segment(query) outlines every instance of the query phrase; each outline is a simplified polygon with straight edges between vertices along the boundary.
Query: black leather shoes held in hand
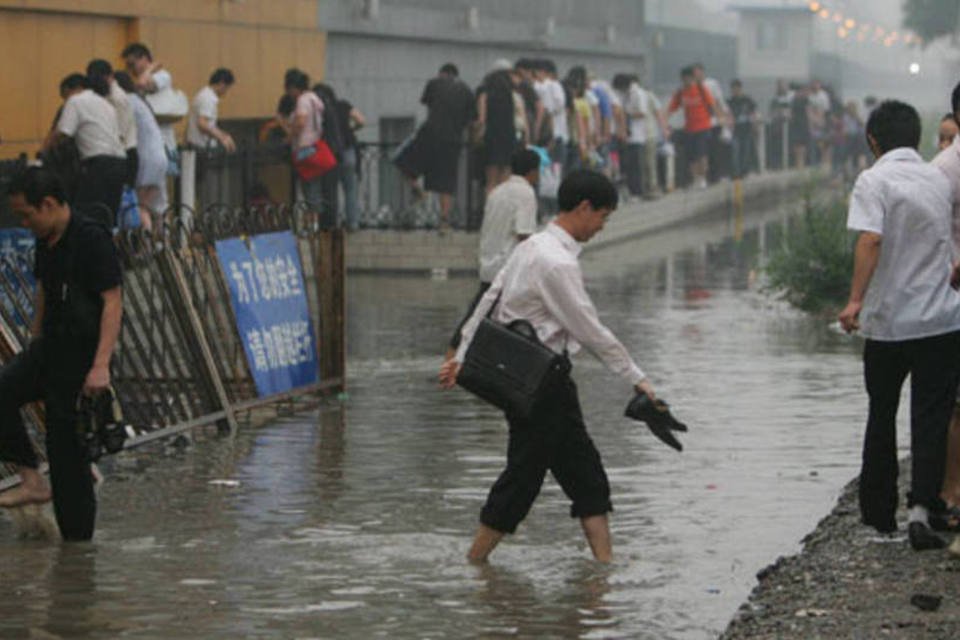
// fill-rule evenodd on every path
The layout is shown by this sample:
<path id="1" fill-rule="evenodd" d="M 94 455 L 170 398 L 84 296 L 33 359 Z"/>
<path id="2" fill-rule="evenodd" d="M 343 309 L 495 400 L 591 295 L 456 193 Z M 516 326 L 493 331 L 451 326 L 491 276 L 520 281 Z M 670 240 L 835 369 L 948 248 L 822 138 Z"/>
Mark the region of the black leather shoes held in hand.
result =
<path id="1" fill-rule="evenodd" d="M 644 393 L 638 393 L 630 402 L 624 412 L 626 417 L 645 422 L 655 436 L 670 447 L 678 451 L 682 451 L 683 447 L 672 432 L 674 431 L 687 432 L 688 430 L 686 425 L 676 420 L 670 412 L 669 406 L 665 401 L 658 399 L 653 401 Z"/>

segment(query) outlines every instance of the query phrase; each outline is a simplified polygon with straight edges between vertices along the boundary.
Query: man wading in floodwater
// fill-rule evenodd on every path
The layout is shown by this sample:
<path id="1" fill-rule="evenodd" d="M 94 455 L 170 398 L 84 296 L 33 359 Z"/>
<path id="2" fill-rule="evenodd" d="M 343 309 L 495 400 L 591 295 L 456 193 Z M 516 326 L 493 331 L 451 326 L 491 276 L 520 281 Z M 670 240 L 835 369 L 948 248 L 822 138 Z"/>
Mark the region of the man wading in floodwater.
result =
<path id="1" fill-rule="evenodd" d="M 864 442 L 859 494 L 862 521 L 882 532 L 895 532 L 898 497 L 896 419 L 902 384 L 909 373 L 911 380 L 911 484 L 908 496 L 910 545 L 917 551 L 941 548 L 946 544 L 930 530 L 930 515 L 940 516 L 945 507 L 940 495 L 944 475 L 947 432 L 960 378 L 960 295 L 950 287 L 953 276 L 951 226 L 953 192 L 949 181 L 936 167 L 926 164 L 916 150 L 921 138 L 921 122 L 913 106 L 890 100 L 877 107 L 870 116 L 865 134 L 878 162 L 857 178 L 850 200 L 848 228 L 859 233 L 849 302 L 838 319 L 848 332 L 859 328 L 866 340 L 863 357 L 865 384 L 869 399 L 869 414 Z"/>
<path id="2" fill-rule="evenodd" d="M 45 409 L 46 445 L 56 520 L 64 540 L 88 540 L 93 536 L 96 508 L 91 465 L 78 437 L 76 403 L 80 392 L 91 396 L 110 387 L 110 361 L 119 334 L 122 314 L 121 269 L 109 231 L 102 225 L 73 212 L 66 202 L 61 180 L 49 170 L 33 167 L 16 177 L 8 189 L 10 209 L 36 237 L 36 265 L 37 291 L 32 331 L 35 338 L 26 349 L 0 370 L 0 459 L 15 464 L 23 482 L 19 487 L 0 495 L 0 507 L 13 507 L 50 501 L 52 491 L 38 469 L 38 460 L 18 410 L 30 402 L 43 400 Z"/>
<path id="3" fill-rule="evenodd" d="M 532 324 L 541 342 L 558 353 L 575 353 L 584 345 L 638 391 L 654 399 L 654 389 L 619 340 L 600 322 L 595 308 L 584 287 L 579 261 L 580 243 L 588 240 L 603 228 L 607 218 L 617 206 L 618 194 L 610 180 L 599 173 L 582 170 L 571 173 L 561 184 L 558 196 L 559 216 L 543 230 L 517 246 L 464 327 L 460 346 L 454 358 L 446 361 L 440 369 L 440 383 L 445 389 L 454 387 L 464 357 L 479 324 L 498 300 L 491 319 L 503 323 L 523 318 Z M 491 489 L 480 517 L 481 523 L 467 557 L 474 563 L 484 562 L 506 533 L 513 533 L 532 507 L 548 468 L 572 503 L 571 516 L 579 519 L 596 560 L 610 562 L 612 551 L 607 515 L 612 509 L 608 480 L 598 452 L 586 430 L 575 385 L 568 375 L 526 420 L 508 415 L 509 435 L 506 467 Z"/>

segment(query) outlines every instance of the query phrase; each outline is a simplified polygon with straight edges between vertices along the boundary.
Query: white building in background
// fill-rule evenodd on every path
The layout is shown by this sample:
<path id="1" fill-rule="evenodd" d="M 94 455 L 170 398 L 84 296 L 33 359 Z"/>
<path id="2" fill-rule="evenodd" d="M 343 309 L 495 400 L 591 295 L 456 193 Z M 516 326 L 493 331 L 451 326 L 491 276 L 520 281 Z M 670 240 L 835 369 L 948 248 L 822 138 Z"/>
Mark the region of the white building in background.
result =
<path id="1" fill-rule="evenodd" d="M 945 110 L 954 81 L 947 69 L 956 65 L 956 52 L 941 44 L 925 50 L 899 24 L 873 23 L 870 15 L 860 15 L 855 11 L 868 7 L 868 3 L 836 3 L 799 0 L 792 3 L 736 5 L 729 8 L 739 14 L 737 66 L 746 89 L 764 106 L 774 94 L 777 80 L 805 82 L 815 78 L 834 87 L 845 100 L 859 100 L 868 95 L 907 100 L 922 111 Z"/>
<path id="2" fill-rule="evenodd" d="M 710 75 L 718 79 L 726 86 L 737 76 L 737 16 L 734 12 L 717 9 L 697 0 L 646 0 L 645 5 L 646 38 L 649 49 L 649 61 L 645 81 L 648 86 L 664 96 L 672 94 L 679 84 L 679 73 L 682 68 L 696 62 L 702 62 Z"/>

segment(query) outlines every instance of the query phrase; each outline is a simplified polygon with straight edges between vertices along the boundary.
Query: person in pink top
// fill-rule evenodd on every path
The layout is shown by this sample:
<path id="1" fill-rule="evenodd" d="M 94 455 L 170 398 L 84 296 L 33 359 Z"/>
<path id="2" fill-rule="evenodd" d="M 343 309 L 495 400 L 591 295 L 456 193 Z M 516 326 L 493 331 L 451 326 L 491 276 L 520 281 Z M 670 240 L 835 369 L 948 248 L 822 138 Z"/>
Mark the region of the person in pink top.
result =
<path id="1" fill-rule="evenodd" d="M 286 94 L 295 101 L 295 107 L 289 119 L 291 145 L 294 151 L 294 157 L 298 159 L 308 157 L 314 153 L 314 145 L 322 137 L 323 103 L 315 93 L 309 90 L 310 85 L 309 76 L 298 69 L 292 68 L 286 72 L 284 82 Z M 312 211 L 320 213 L 323 202 L 322 191 L 322 175 L 310 180 L 300 180 L 303 198 Z"/>

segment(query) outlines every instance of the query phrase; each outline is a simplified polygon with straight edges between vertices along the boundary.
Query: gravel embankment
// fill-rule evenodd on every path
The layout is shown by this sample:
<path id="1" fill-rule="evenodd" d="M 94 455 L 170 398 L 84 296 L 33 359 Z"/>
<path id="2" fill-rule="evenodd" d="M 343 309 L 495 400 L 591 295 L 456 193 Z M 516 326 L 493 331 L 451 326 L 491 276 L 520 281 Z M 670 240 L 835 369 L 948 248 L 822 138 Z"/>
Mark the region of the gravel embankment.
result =
<path id="1" fill-rule="evenodd" d="M 913 552 L 906 539 L 906 512 L 901 504 L 899 533 L 886 537 L 860 524 L 856 493 L 858 485 L 854 482 L 846 487 L 835 508 L 804 541 L 803 551 L 796 556 L 780 559 L 757 574 L 759 583 L 722 636 L 720 640 L 760 639 L 865 639 L 881 638 L 914 639 L 960 639 L 960 559 L 946 551 Z M 938 610 L 925 612 L 910 602 L 919 594 L 942 598 Z M 909 467 L 901 467 L 901 495 L 905 494 L 902 481 L 909 478 Z M 955 534 L 945 534 L 950 542 Z"/>

